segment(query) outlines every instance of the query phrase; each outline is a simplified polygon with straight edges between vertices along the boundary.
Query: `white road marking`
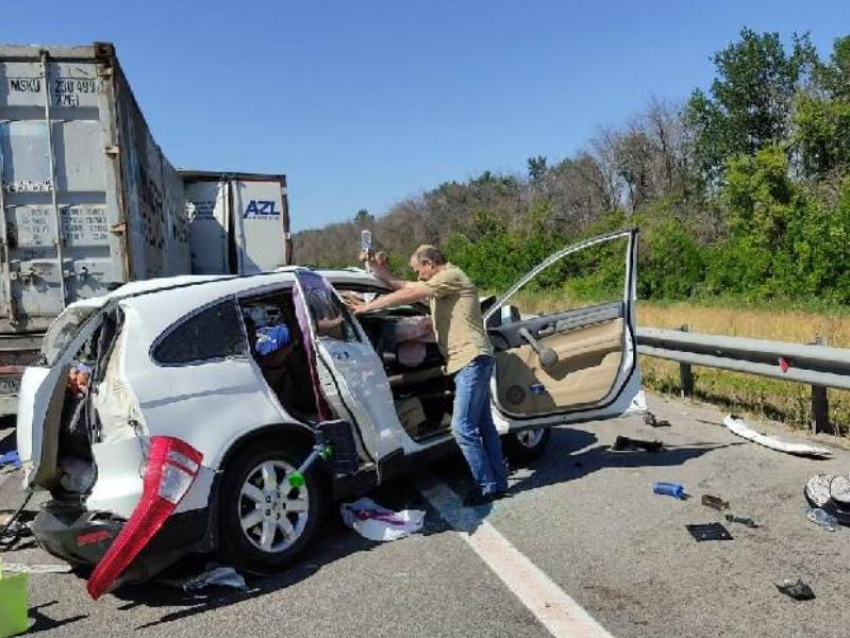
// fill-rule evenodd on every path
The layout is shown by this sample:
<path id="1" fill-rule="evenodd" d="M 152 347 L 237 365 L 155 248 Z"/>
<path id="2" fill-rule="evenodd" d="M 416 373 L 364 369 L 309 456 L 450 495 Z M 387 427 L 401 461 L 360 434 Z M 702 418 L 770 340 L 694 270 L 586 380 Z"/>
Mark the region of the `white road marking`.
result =
<path id="1" fill-rule="evenodd" d="M 546 628 L 555 638 L 612 638 L 608 632 L 579 605 L 481 516 L 483 511 L 462 507 L 458 496 L 445 484 L 430 476 L 419 481 L 418 488 L 428 501 L 512 592 Z"/>

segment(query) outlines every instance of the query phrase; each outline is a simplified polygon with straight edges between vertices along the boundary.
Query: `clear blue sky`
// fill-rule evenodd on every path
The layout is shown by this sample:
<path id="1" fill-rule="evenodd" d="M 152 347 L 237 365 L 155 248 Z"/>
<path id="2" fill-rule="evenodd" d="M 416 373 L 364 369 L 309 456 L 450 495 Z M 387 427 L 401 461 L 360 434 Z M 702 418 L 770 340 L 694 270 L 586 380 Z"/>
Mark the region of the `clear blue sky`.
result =
<path id="1" fill-rule="evenodd" d="M 451 179 L 466 179 L 483 171 L 524 172 L 526 157 L 541 154 L 557 160 L 575 152 L 601 124 L 621 124 L 652 96 L 682 100 L 694 87 L 708 85 L 712 76 L 711 54 L 731 42 L 744 25 L 757 31 L 810 32 L 815 45 L 825 54 L 836 37 L 850 33 L 850 5 L 846 0 L 772 1 L 768 0 L 544 2 L 509 0 L 289 2 L 283 0 L 193 1 L 1 0 L 0 41 L 7 43 L 80 44 L 100 39 L 113 42 L 155 137 L 177 167 L 287 173 L 294 230 L 350 218 L 361 207 L 381 215 L 396 201 Z"/>

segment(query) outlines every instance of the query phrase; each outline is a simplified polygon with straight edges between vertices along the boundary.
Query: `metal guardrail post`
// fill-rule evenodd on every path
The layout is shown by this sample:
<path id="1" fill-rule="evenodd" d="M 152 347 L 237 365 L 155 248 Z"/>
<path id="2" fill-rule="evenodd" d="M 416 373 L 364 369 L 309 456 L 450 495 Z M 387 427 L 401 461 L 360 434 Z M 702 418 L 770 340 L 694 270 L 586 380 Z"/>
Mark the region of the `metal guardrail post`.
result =
<path id="1" fill-rule="evenodd" d="M 694 386 L 694 380 L 691 365 L 688 363 L 680 363 L 680 378 L 681 396 L 685 398 L 693 396 Z M 680 326 L 680 330 L 687 333 L 689 329 L 687 324 Z"/>
<path id="2" fill-rule="evenodd" d="M 833 428 L 829 420 L 829 409 L 827 393 L 827 389 L 825 386 L 811 385 L 812 425 L 813 433 L 834 433 Z M 812 345 L 826 345 L 825 339 L 820 336 L 816 336 Z"/>

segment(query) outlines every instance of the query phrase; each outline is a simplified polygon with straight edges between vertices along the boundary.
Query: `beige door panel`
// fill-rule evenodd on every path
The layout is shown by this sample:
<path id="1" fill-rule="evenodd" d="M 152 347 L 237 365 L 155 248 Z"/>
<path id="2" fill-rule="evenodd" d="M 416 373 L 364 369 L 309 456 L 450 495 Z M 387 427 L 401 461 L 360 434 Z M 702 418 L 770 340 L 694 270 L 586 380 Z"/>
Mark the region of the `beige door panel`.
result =
<path id="1" fill-rule="evenodd" d="M 623 319 L 618 319 L 538 339 L 543 346 L 553 349 L 558 355 L 558 364 L 546 371 L 540 364 L 537 353 L 528 345 L 495 354 L 499 405 L 507 412 L 523 415 L 543 414 L 600 401 L 613 389 L 622 361 Z M 532 392 L 532 386 L 544 388 L 542 392 Z"/>

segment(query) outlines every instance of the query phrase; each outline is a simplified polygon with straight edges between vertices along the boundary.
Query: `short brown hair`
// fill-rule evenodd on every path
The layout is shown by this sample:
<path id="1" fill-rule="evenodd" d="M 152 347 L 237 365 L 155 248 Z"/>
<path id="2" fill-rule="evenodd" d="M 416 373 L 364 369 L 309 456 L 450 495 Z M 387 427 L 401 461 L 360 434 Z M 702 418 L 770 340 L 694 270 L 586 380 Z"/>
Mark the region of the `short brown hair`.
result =
<path id="1" fill-rule="evenodd" d="M 413 254 L 417 261 L 417 262 L 428 261 L 437 266 L 446 264 L 447 260 L 443 252 L 434 246 L 430 245 L 422 245 L 417 248 Z"/>

